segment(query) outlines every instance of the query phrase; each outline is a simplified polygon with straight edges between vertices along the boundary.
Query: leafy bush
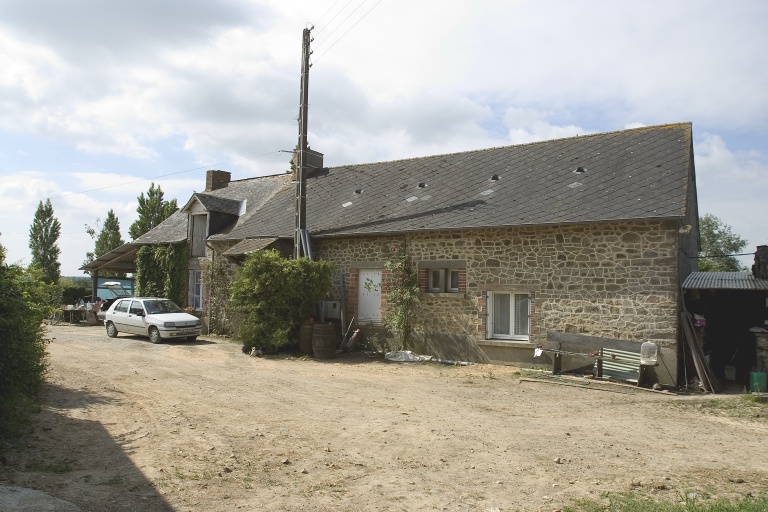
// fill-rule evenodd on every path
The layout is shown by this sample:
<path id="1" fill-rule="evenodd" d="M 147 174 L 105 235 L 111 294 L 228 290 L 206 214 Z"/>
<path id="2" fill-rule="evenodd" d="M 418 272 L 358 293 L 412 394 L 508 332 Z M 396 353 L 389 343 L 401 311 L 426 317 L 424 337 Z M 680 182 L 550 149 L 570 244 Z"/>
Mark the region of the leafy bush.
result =
<path id="1" fill-rule="evenodd" d="M 291 344 L 300 322 L 313 315 L 314 307 L 330 290 L 333 264 L 326 261 L 313 261 L 303 258 L 297 260 L 281 258 L 276 251 L 258 251 L 249 255 L 233 284 L 231 297 L 233 305 L 243 315 L 238 330 L 238 336 L 247 348 L 255 347 L 267 352 L 274 352 L 280 347 Z"/>
<path id="2" fill-rule="evenodd" d="M 51 311 L 49 304 L 56 287 L 44 283 L 42 273 L 35 270 L 26 270 L 17 265 L 6 265 L 4 249 L 0 245 L 0 439 L 19 434 L 19 429 L 26 418 L 28 411 L 43 383 L 47 367 L 45 349 L 47 342 L 43 335 L 42 319 Z"/>

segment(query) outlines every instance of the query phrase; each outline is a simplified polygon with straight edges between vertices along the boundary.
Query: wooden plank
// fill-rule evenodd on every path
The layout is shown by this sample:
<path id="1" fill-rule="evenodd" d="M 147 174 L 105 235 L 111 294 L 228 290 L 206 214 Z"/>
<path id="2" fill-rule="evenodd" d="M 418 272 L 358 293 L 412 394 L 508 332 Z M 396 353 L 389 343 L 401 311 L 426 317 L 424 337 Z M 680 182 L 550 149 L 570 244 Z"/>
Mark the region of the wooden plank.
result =
<path id="1" fill-rule="evenodd" d="M 706 391 L 715 393 L 718 389 L 718 384 L 716 379 L 709 368 L 694 335 L 687 313 L 683 310 L 680 314 L 684 337 L 690 350 L 693 359 L 694 365 L 702 385 Z"/>
<path id="2" fill-rule="evenodd" d="M 601 391 L 617 393 L 622 394 L 632 394 L 627 392 L 622 391 L 596 387 L 592 387 L 588 385 L 582 385 L 573 383 L 554 381 L 545 380 L 539 379 L 521 378 L 519 382 L 542 383 L 573 387 L 584 389 Z"/>
<path id="3" fill-rule="evenodd" d="M 719 389 L 719 382 L 710 367 L 703 352 L 703 348 L 698 342 L 695 332 L 695 328 L 685 305 L 683 305 L 684 325 L 684 331 L 688 339 L 689 343 L 692 343 L 691 350 L 695 359 L 699 361 L 704 373 L 702 378 L 706 380 L 711 391 L 715 394 Z"/>
<path id="4" fill-rule="evenodd" d="M 553 331 L 547 331 L 547 341 L 542 344 L 545 348 L 556 348 L 552 345 L 559 343 L 565 346 L 569 345 L 575 347 L 578 352 L 588 353 L 598 351 L 604 348 L 608 348 L 630 352 L 640 352 L 640 347 L 642 342 L 638 341 L 598 337 L 579 334 L 565 333 Z"/>

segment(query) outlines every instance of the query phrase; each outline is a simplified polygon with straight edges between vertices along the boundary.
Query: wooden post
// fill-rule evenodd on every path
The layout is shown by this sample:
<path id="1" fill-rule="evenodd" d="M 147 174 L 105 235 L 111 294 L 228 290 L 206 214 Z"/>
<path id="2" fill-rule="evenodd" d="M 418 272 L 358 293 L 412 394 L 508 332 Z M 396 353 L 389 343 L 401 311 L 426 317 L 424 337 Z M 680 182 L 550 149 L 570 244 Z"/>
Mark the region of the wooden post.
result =
<path id="1" fill-rule="evenodd" d="M 307 255 L 302 246 L 301 232 L 306 228 L 306 167 L 307 163 L 308 97 L 310 45 L 310 28 L 305 28 L 303 32 L 301 77 L 298 150 L 299 156 L 296 167 L 296 196 L 295 219 L 294 248 L 294 258 L 298 259 L 303 255 Z"/>
<path id="2" fill-rule="evenodd" d="M 562 357 L 559 352 L 562 347 L 562 343 L 558 342 L 557 347 L 557 352 L 553 353 L 552 372 L 553 375 L 560 374 L 561 370 L 562 362 Z"/>

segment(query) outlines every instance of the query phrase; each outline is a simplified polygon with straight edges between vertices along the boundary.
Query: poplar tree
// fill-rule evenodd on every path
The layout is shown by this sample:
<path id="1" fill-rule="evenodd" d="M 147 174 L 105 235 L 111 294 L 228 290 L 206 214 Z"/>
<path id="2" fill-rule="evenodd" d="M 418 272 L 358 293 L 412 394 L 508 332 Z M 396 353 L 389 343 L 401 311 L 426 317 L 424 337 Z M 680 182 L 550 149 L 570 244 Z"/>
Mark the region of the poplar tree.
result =
<path id="1" fill-rule="evenodd" d="M 97 225 L 96 229 L 86 224 L 86 231 L 95 241 L 94 251 L 86 253 L 85 265 L 97 258 L 125 244 L 125 241 L 121 238 L 119 221 L 113 210 L 110 209 L 104 222 L 103 226 L 99 227 L 99 220 L 97 220 Z M 114 273 L 110 275 L 104 274 L 104 277 L 123 277 L 125 274 L 118 274 Z"/>
<path id="2" fill-rule="evenodd" d="M 60 264 L 59 259 L 60 249 L 57 243 L 61 233 L 61 224 L 54 215 L 54 211 L 49 197 L 45 203 L 40 201 L 29 231 L 29 247 L 31 251 L 31 266 L 38 268 L 43 274 L 43 279 L 50 284 L 54 284 L 58 282 L 60 275 Z"/>
<path id="3" fill-rule="evenodd" d="M 135 240 L 155 227 L 165 220 L 178 209 L 176 200 L 164 201 L 164 194 L 160 186 L 155 187 L 154 183 L 152 183 L 147 193 L 146 198 L 143 192 L 137 197 L 138 203 L 137 211 L 139 215 L 138 219 L 129 227 L 129 235 L 132 240 Z"/>

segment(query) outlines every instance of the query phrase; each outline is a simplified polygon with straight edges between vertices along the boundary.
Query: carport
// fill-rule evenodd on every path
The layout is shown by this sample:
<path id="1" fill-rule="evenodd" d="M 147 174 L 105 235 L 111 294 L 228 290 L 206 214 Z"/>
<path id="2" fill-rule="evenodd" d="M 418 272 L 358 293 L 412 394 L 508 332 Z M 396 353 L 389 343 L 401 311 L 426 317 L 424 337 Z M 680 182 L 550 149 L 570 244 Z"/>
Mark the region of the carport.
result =
<path id="1" fill-rule="evenodd" d="M 704 318 L 706 325 L 699 328 L 697 334 L 705 352 L 709 357 L 710 366 L 718 378 L 746 386 L 749 382 L 749 375 L 756 363 L 756 336 L 755 329 L 768 329 L 768 279 L 757 278 L 748 272 L 693 272 L 686 279 L 682 286 L 687 309 L 689 313 L 699 315 Z"/>

